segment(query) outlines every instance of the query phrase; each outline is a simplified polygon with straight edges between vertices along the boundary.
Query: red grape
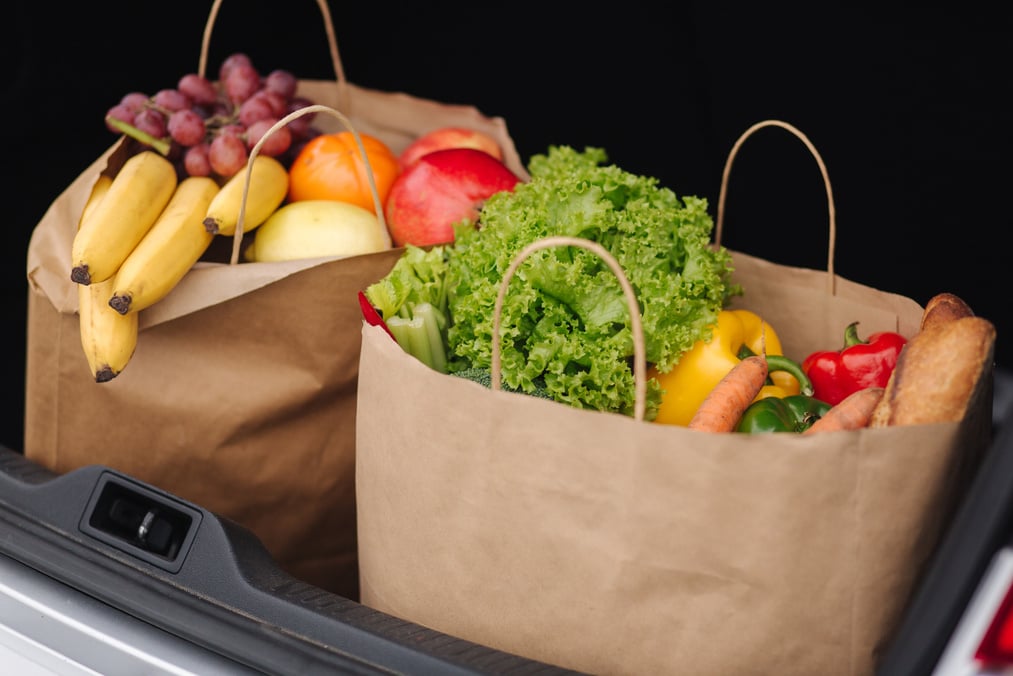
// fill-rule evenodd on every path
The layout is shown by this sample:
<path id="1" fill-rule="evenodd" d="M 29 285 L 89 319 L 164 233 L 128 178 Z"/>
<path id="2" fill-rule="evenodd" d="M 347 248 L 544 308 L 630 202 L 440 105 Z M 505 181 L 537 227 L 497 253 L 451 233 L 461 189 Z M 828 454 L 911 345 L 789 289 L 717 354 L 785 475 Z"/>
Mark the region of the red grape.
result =
<path id="1" fill-rule="evenodd" d="M 316 111 L 304 113 L 300 116 L 291 120 L 287 125 L 294 137 L 300 139 L 307 139 L 311 133 L 312 121 L 316 114 Z M 286 107 L 286 115 L 298 110 L 312 104 L 307 99 L 296 97 L 289 101 Z"/>
<path id="2" fill-rule="evenodd" d="M 238 52 L 230 55 L 221 63 L 219 70 L 219 82 L 224 82 L 227 78 L 230 72 L 234 66 L 242 64 L 247 65 L 252 65 L 252 60 L 244 53 Z"/>
<path id="3" fill-rule="evenodd" d="M 311 128 L 311 123 L 305 119 L 308 116 L 303 116 L 289 121 L 286 126 L 294 138 L 305 139 L 309 136 Z"/>
<path id="4" fill-rule="evenodd" d="M 247 147 L 241 137 L 230 135 L 218 135 L 210 142 L 208 157 L 211 168 L 216 173 L 225 178 L 229 178 L 238 172 L 246 165 L 248 157 Z"/>
<path id="5" fill-rule="evenodd" d="M 124 103 L 118 103 L 108 110 L 106 116 L 116 119 L 127 124 L 133 124 L 135 116 L 134 110 Z M 117 134 L 122 133 L 119 129 L 107 123 L 107 128 L 111 131 Z"/>
<path id="6" fill-rule="evenodd" d="M 215 103 L 218 97 L 218 92 L 214 85 L 206 78 L 194 73 L 190 73 L 183 76 L 179 81 L 177 85 L 178 90 L 189 97 L 195 105 L 209 106 Z"/>
<path id="7" fill-rule="evenodd" d="M 240 104 L 245 101 L 261 88 L 261 81 L 259 73 L 252 65 L 239 63 L 232 67 L 223 83 L 224 90 L 229 100 L 236 104 Z"/>
<path id="8" fill-rule="evenodd" d="M 238 119 L 241 124 L 248 127 L 254 122 L 268 118 L 275 117 L 271 104 L 263 97 L 254 96 L 244 101 L 240 106 L 238 110 Z"/>
<path id="9" fill-rule="evenodd" d="M 206 131 L 205 123 L 198 113 L 189 108 L 173 112 L 168 118 L 167 127 L 169 134 L 173 140 L 184 146 L 192 146 L 201 142 L 204 138 Z"/>
<path id="10" fill-rule="evenodd" d="M 191 176 L 209 176 L 212 172 L 209 156 L 209 144 L 205 142 L 201 142 L 188 148 L 185 153 L 183 160 L 186 173 Z"/>
<path id="11" fill-rule="evenodd" d="M 171 113 L 177 111 L 191 108 L 192 102 L 188 96 L 176 89 L 161 89 L 151 98 L 154 105 L 163 109 Z"/>
<path id="12" fill-rule="evenodd" d="M 145 108 L 137 113 L 134 119 L 133 126 L 139 130 L 156 138 L 163 138 L 167 132 L 167 120 L 164 114 L 152 108 Z"/>
<path id="13" fill-rule="evenodd" d="M 287 151 L 291 144 L 292 136 L 287 125 L 279 128 L 270 134 L 259 149 L 257 153 L 276 157 Z M 247 131 L 246 140 L 247 147 L 251 150 L 278 120 L 274 118 L 268 118 L 259 120 L 250 125 Z"/>
<path id="14" fill-rule="evenodd" d="M 290 99 L 295 95 L 298 82 L 296 78 L 291 72 L 281 69 L 277 69 L 270 72 L 264 80 L 264 89 L 281 95 L 286 100 Z"/>
<path id="15" fill-rule="evenodd" d="M 273 115 L 279 119 L 286 114 L 288 99 L 276 92 L 265 89 L 259 89 L 250 99 L 262 99 L 270 105 Z"/>
<path id="16" fill-rule="evenodd" d="M 131 110 L 135 114 L 144 108 L 149 104 L 150 100 L 148 95 L 140 92 L 130 92 L 123 96 L 119 102 Z"/>
<path id="17" fill-rule="evenodd" d="M 305 97 L 297 96 L 289 100 L 287 107 L 287 112 L 290 113 L 313 104 L 314 103 Z M 304 113 L 300 118 L 311 122 L 316 116 L 316 111 Z"/>

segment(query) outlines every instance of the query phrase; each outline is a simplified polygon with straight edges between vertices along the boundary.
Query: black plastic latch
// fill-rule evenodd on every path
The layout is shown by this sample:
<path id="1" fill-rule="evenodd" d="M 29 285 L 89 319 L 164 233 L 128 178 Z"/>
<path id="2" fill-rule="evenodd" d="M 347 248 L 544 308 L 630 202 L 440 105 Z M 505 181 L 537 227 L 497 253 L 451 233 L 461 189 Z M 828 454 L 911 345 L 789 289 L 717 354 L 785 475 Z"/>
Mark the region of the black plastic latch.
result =
<path id="1" fill-rule="evenodd" d="M 81 531 L 114 547 L 171 572 L 179 572 L 201 519 L 201 512 L 186 504 L 112 472 L 104 472 L 100 476 L 80 524 Z"/>

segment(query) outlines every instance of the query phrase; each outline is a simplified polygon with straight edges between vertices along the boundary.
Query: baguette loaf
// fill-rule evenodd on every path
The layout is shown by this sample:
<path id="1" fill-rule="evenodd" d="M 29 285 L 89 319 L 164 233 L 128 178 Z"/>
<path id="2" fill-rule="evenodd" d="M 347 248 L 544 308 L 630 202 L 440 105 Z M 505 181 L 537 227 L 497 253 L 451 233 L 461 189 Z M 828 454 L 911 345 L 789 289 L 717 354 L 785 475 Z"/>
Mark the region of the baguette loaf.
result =
<path id="1" fill-rule="evenodd" d="M 926 305 L 919 332 L 909 340 L 899 355 L 897 364 L 870 422 L 870 427 L 878 427 L 960 421 L 980 389 L 991 383 L 990 374 L 993 365 L 996 330 L 991 322 L 974 314 L 964 301 L 952 294 L 939 294 Z"/>

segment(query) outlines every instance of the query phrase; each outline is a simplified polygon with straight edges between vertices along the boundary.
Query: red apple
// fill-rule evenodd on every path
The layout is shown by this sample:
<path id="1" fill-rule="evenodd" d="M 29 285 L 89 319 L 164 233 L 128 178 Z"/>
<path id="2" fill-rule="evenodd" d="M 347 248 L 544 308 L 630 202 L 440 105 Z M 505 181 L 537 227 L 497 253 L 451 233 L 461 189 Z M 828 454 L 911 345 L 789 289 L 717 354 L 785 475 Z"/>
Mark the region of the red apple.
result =
<path id="1" fill-rule="evenodd" d="M 513 189 L 520 180 L 504 163 L 486 152 L 470 148 L 449 148 L 428 153 L 422 156 L 397 177 L 392 185 L 386 201 L 385 216 L 394 246 L 410 244 L 417 246 L 447 243 L 454 241 L 453 224 L 466 218 L 476 222 L 482 204 L 495 193 Z"/>
<path id="2" fill-rule="evenodd" d="M 399 154 L 398 161 L 402 172 L 420 157 L 430 152 L 442 149 L 460 147 L 473 148 L 487 152 L 497 159 L 502 160 L 503 154 L 502 149 L 497 140 L 487 133 L 473 129 L 455 126 L 444 126 L 430 131 L 417 138 Z"/>

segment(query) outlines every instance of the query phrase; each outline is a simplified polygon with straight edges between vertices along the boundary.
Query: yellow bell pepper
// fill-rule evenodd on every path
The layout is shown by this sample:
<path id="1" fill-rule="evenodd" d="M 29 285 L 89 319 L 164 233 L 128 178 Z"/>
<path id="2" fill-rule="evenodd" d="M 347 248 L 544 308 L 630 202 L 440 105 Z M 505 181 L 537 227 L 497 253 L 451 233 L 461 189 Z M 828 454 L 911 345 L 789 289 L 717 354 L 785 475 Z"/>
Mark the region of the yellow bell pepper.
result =
<path id="1" fill-rule="evenodd" d="M 774 329 L 757 314 L 747 310 L 721 310 L 709 341 L 696 343 L 668 373 L 661 373 L 652 365 L 647 375 L 656 379 L 664 391 L 655 422 L 664 424 L 687 425 L 706 396 L 713 388 L 740 360 L 740 351 L 745 345 L 753 354 L 783 355 L 781 343 Z M 772 396 L 781 398 L 800 393 L 800 385 L 795 377 L 785 371 L 771 371 L 770 378 L 774 385 L 765 385 L 757 396 L 757 400 Z"/>

